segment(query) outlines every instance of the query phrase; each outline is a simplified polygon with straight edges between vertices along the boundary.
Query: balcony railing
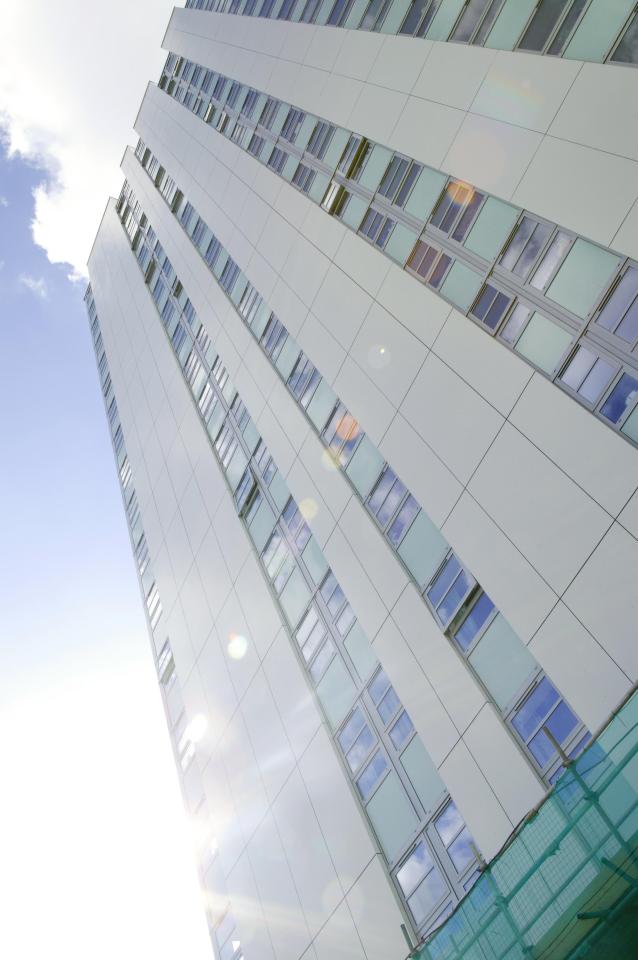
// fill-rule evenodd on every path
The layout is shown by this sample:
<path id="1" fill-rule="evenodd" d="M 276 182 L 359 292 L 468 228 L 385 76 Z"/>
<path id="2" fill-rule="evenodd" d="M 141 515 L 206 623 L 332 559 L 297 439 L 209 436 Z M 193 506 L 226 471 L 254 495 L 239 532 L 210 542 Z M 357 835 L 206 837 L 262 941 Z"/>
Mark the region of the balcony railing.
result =
<path id="1" fill-rule="evenodd" d="M 482 874 L 476 884 L 443 925 L 410 955 L 417 960 L 585 960 L 624 960 L 638 955 L 638 692 L 634 693 L 592 743 L 567 769 L 543 803 L 527 820 Z"/>

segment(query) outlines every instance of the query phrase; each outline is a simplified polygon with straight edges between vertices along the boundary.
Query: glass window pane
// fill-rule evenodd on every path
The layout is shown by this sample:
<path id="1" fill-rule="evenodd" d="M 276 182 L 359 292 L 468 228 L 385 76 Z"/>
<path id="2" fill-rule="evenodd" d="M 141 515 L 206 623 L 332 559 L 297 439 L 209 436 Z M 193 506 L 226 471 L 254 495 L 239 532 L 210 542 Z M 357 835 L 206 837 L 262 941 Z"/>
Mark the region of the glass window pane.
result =
<path id="1" fill-rule="evenodd" d="M 469 657 L 470 663 L 499 707 L 504 710 L 533 674 L 537 667 L 536 660 L 500 612 L 494 619 L 474 648 Z"/>
<path id="2" fill-rule="evenodd" d="M 599 300 L 620 263 L 620 258 L 609 251 L 579 238 L 575 242 L 547 291 L 546 296 L 581 318 L 585 318 Z"/>
<path id="3" fill-rule="evenodd" d="M 530 281 L 531 285 L 540 290 L 544 289 L 554 271 L 564 256 L 571 242 L 571 238 L 566 234 L 559 231 L 552 241 L 548 249 L 543 256 Z"/>
<path id="4" fill-rule="evenodd" d="M 461 311 L 466 312 L 474 301 L 483 282 L 483 277 L 475 271 L 459 261 L 455 261 L 441 286 L 441 293 L 454 303 Z"/>
<path id="5" fill-rule="evenodd" d="M 461 568 L 459 561 L 452 553 L 428 590 L 427 594 L 432 604 L 436 607 L 447 591 L 458 574 Z"/>
<path id="6" fill-rule="evenodd" d="M 543 677 L 528 697 L 518 709 L 512 721 L 514 727 L 524 740 L 528 740 L 530 735 L 544 720 L 550 710 L 559 699 L 559 695 L 547 677 Z"/>
<path id="7" fill-rule="evenodd" d="M 466 247 L 489 261 L 494 260 L 497 256 L 510 233 L 519 215 L 519 210 L 507 203 L 489 196 L 464 242 Z"/>
<path id="8" fill-rule="evenodd" d="M 590 372 L 584 380 L 578 392 L 584 399 L 593 404 L 597 402 L 604 390 L 608 385 L 617 368 L 606 360 L 598 357 Z"/>
<path id="9" fill-rule="evenodd" d="M 408 901 L 409 907 L 418 926 L 425 921 L 449 890 L 438 869 L 435 868 L 431 871 Z"/>
<path id="10" fill-rule="evenodd" d="M 616 49 L 611 59 L 615 62 L 632 63 L 638 63 L 638 12 L 626 30 L 620 43 Z"/>
<path id="11" fill-rule="evenodd" d="M 400 541 L 403 534 L 420 510 L 419 506 L 412 496 L 410 495 L 404 503 L 388 531 L 388 538 L 392 544 L 396 546 Z"/>
<path id="12" fill-rule="evenodd" d="M 398 856 L 413 835 L 418 823 L 414 809 L 395 771 L 390 771 L 367 804 L 366 810 L 385 853 L 389 860 L 393 860 Z"/>
<path id="13" fill-rule="evenodd" d="M 338 738 L 342 749 L 345 753 L 348 751 L 365 725 L 365 721 L 362 711 L 357 707 L 350 718 L 344 726 Z"/>
<path id="14" fill-rule="evenodd" d="M 377 753 L 370 762 L 357 780 L 357 786 L 362 797 L 365 801 L 370 796 L 381 777 L 388 767 L 387 760 L 383 754 Z"/>
<path id="15" fill-rule="evenodd" d="M 571 0 L 541 0 L 540 5 L 523 36 L 519 45 L 521 49 L 535 51 L 542 51 L 559 18 Z"/>
<path id="16" fill-rule="evenodd" d="M 426 750 L 420 737 L 414 737 L 401 755 L 401 763 L 427 814 L 435 809 L 447 790 L 430 756 Z"/>
<path id="17" fill-rule="evenodd" d="M 448 544 L 438 529 L 421 510 L 413 522 L 398 548 L 398 553 L 421 588 L 428 582 L 443 558 L 448 548 Z"/>
<path id="18" fill-rule="evenodd" d="M 448 851 L 454 865 L 460 873 L 476 858 L 471 846 L 472 838 L 466 827 L 453 843 L 449 846 Z"/>
<path id="19" fill-rule="evenodd" d="M 403 711 L 390 731 L 390 737 L 396 749 L 400 749 L 403 744 L 413 732 L 414 728 L 407 712 Z"/>
<path id="20" fill-rule="evenodd" d="M 491 614 L 494 609 L 494 605 L 490 598 L 485 593 L 481 593 L 480 597 L 474 604 L 461 626 L 456 632 L 454 638 L 463 651 L 466 651 Z"/>
<path id="21" fill-rule="evenodd" d="M 377 707 L 378 712 L 383 722 L 387 724 L 395 714 L 401 705 L 399 700 L 393 688 L 391 687 L 380 702 Z"/>
<path id="22" fill-rule="evenodd" d="M 346 758 L 349 766 L 354 774 L 358 771 L 375 743 L 376 739 L 369 727 L 366 725 L 351 748 L 348 752 Z"/>
<path id="23" fill-rule="evenodd" d="M 436 819 L 434 823 L 435 827 L 445 846 L 447 847 L 465 825 L 463 820 L 457 809 L 453 803 L 449 803 L 444 810 Z"/>
<path id="24" fill-rule="evenodd" d="M 607 399 L 601 408 L 600 413 L 614 424 L 618 423 L 627 411 L 631 408 L 638 393 L 638 380 L 628 374 L 623 374 Z"/>
<path id="25" fill-rule="evenodd" d="M 562 745 L 573 732 L 578 725 L 579 721 L 564 701 L 561 701 L 546 722 L 546 726 L 557 741 Z"/>
<path id="26" fill-rule="evenodd" d="M 335 657 L 317 686 L 316 691 L 332 727 L 336 728 L 350 709 L 356 694 L 356 688 L 340 657 Z"/>
<path id="27" fill-rule="evenodd" d="M 534 313 L 518 341 L 515 350 L 546 373 L 551 373 L 556 367 L 573 338 L 573 334 L 538 313 Z"/>
<path id="28" fill-rule="evenodd" d="M 572 38 L 565 51 L 564 56 L 568 58 L 596 61 L 602 60 L 609 50 L 620 30 L 630 14 L 634 5 L 634 0 L 593 0 Z"/>
<path id="29" fill-rule="evenodd" d="M 562 374 L 561 379 L 565 384 L 575 391 L 577 391 L 583 381 L 594 365 L 596 357 L 591 351 L 581 346 L 578 348 Z"/>
<path id="30" fill-rule="evenodd" d="M 530 310 L 519 303 L 515 307 L 500 334 L 501 338 L 506 342 L 512 344 L 515 342 L 519 334 L 526 322 L 530 314 Z"/>
<path id="31" fill-rule="evenodd" d="M 420 842 L 406 861 L 397 873 L 397 880 L 404 894 L 408 896 L 412 893 L 418 884 L 434 865 L 431 856 L 424 843 Z"/>
<path id="32" fill-rule="evenodd" d="M 521 34 L 537 0 L 505 0 L 505 3 L 485 43 L 488 48 L 504 50 L 512 50 Z"/>
<path id="33" fill-rule="evenodd" d="M 630 267 L 619 280 L 614 290 L 596 320 L 597 324 L 610 332 L 614 332 L 633 303 L 638 295 L 638 268 Z"/>

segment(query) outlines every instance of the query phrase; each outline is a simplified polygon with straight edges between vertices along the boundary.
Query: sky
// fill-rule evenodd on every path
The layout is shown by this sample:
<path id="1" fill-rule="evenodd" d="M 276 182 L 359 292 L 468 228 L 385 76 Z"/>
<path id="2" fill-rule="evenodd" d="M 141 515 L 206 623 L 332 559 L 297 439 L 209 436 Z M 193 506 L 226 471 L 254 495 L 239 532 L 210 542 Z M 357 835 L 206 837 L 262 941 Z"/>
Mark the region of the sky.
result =
<path id="1" fill-rule="evenodd" d="M 0 751 L 3 767 L 0 794 L 0 956 L 18 960 L 141 960 L 207 959 L 211 954 L 192 852 L 192 830 L 184 812 L 149 645 L 83 304 L 85 262 L 108 194 L 118 192 L 122 179 L 118 167 L 147 78 L 156 79 L 165 55 L 158 49 L 171 7 L 160 0 L 23 2 L 2 0 L 3 56 L 0 60 L 0 436 Z"/>

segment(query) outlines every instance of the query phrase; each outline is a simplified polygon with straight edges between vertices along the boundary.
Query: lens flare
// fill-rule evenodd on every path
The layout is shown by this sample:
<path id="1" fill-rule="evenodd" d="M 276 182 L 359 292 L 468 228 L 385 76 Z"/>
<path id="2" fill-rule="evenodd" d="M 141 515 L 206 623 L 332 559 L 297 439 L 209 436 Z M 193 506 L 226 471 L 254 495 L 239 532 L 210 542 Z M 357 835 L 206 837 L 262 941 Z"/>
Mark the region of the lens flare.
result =
<path id="1" fill-rule="evenodd" d="M 319 508 L 317 502 L 312 498 L 304 498 L 299 504 L 299 510 L 304 520 L 310 521 L 316 517 Z"/>
<path id="2" fill-rule="evenodd" d="M 235 660 L 241 660 L 245 655 L 248 648 L 248 641 L 242 634 L 232 633 L 229 636 L 229 641 L 227 646 L 227 650 L 230 657 Z"/>
<path id="3" fill-rule="evenodd" d="M 200 713 L 195 715 L 186 728 L 184 736 L 190 743 L 195 744 L 199 743 L 204 736 L 208 726 L 208 721 L 205 715 Z"/>

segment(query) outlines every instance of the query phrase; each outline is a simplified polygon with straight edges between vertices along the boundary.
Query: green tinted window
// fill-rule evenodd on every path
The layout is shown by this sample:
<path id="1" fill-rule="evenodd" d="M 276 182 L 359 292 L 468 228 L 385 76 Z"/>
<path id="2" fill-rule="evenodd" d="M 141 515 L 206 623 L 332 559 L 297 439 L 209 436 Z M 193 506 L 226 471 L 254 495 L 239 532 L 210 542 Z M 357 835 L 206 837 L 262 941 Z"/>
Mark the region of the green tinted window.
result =
<path id="1" fill-rule="evenodd" d="M 602 248 L 582 239 L 577 239 L 571 249 L 547 291 L 547 296 L 581 318 L 585 318 L 600 298 L 620 260 L 617 256 Z"/>
<path id="2" fill-rule="evenodd" d="M 311 420 L 318 430 L 322 431 L 327 421 L 329 416 L 335 405 L 337 397 L 331 387 L 323 379 L 319 384 L 308 407 L 307 411 Z"/>
<path id="3" fill-rule="evenodd" d="M 368 202 L 355 195 L 350 195 L 340 219 L 354 230 L 358 229 L 365 213 L 368 207 Z"/>
<path id="4" fill-rule="evenodd" d="M 346 468 L 346 472 L 360 495 L 364 500 L 370 492 L 381 471 L 384 461 L 382 455 L 365 434 Z"/>
<path id="5" fill-rule="evenodd" d="M 357 620 L 347 635 L 344 641 L 344 645 L 361 680 L 365 682 L 370 676 L 378 662 L 377 658 L 373 649 L 359 622 Z"/>
<path id="6" fill-rule="evenodd" d="M 351 707 L 356 694 L 356 690 L 353 682 L 344 665 L 339 657 L 335 657 L 317 686 L 316 690 L 333 730 L 341 723 Z"/>
<path id="7" fill-rule="evenodd" d="M 437 12 L 427 33 L 427 38 L 431 40 L 447 40 L 461 9 L 467 0 L 443 0 Z"/>
<path id="8" fill-rule="evenodd" d="M 577 28 L 571 41 L 564 52 L 564 56 L 568 58 L 590 60 L 594 61 L 604 59 L 635 4 L 635 0 L 592 0 L 591 4 Z"/>
<path id="9" fill-rule="evenodd" d="M 280 602 L 288 621 L 292 627 L 296 626 L 300 619 L 302 614 L 306 607 L 310 598 L 310 591 L 298 567 L 292 573 L 285 587 L 280 596 Z"/>
<path id="10" fill-rule="evenodd" d="M 483 277 L 457 260 L 452 266 L 441 287 L 441 293 L 448 298 L 463 311 L 467 311 L 473 302 L 483 282 Z"/>
<path id="11" fill-rule="evenodd" d="M 385 247 L 386 253 L 394 260 L 402 266 L 403 266 L 415 244 L 417 239 L 417 234 L 401 224 L 397 223 Z"/>
<path id="12" fill-rule="evenodd" d="M 433 762 L 419 737 L 415 736 L 401 756 L 401 762 L 426 812 L 432 811 L 446 789 Z"/>
<path id="13" fill-rule="evenodd" d="M 392 151 L 377 144 L 373 148 L 361 174 L 358 181 L 361 185 L 371 190 L 376 191 L 392 156 Z"/>
<path id="14" fill-rule="evenodd" d="M 434 207 L 447 180 L 446 176 L 432 169 L 424 167 L 415 183 L 404 209 L 412 215 L 426 222 Z"/>
<path id="15" fill-rule="evenodd" d="M 302 553 L 302 557 L 311 576 L 314 582 L 317 586 L 321 583 L 328 569 L 328 564 L 316 540 L 311 537 Z"/>
<path id="16" fill-rule="evenodd" d="M 410 838 L 417 826 L 417 816 L 395 772 L 391 771 L 375 792 L 366 809 L 387 858 L 391 861 L 398 855 Z"/>
<path id="17" fill-rule="evenodd" d="M 495 49 L 512 50 L 518 41 L 533 9 L 537 5 L 537 0 L 506 0 L 504 5 L 486 41 L 485 46 Z"/>
<path id="18" fill-rule="evenodd" d="M 408 568 L 421 587 L 425 586 L 441 562 L 448 549 L 448 545 L 441 533 L 423 511 L 420 511 L 400 545 L 398 552 Z"/>
<path id="19" fill-rule="evenodd" d="M 518 692 L 537 666 L 536 660 L 512 629 L 502 615 L 498 614 L 470 655 L 468 659 L 499 707 L 504 708 Z"/>
<path id="20" fill-rule="evenodd" d="M 502 248 L 518 217 L 520 210 L 498 199 L 489 197 L 482 208 L 464 243 L 467 248 L 489 261 L 494 260 Z"/>
<path id="21" fill-rule="evenodd" d="M 552 322 L 538 313 L 534 313 L 527 326 L 515 347 L 515 351 L 525 357 L 531 362 L 547 373 L 552 373 L 572 339 L 572 334 Z"/>
<path id="22" fill-rule="evenodd" d="M 275 522 L 275 517 L 273 512 L 269 505 L 263 500 L 258 510 L 249 527 L 249 531 L 258 553 L 261 553 L 273 529 Z"/>

